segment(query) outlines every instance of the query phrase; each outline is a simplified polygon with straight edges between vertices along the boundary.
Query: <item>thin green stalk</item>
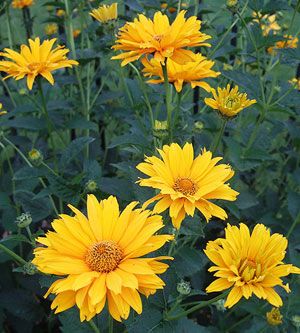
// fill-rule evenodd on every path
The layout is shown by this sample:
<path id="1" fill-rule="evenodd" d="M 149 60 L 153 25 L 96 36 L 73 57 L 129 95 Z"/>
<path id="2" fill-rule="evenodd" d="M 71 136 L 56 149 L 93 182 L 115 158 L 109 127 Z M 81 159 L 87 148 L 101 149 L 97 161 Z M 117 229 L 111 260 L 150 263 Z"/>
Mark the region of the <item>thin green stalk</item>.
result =
<path id="1" fill-rule="evenodd" d="M 174 316 L 170 316 L 170 318 L 167 314 L 166 319 L 166 320 L 170 321 L 172 320 L 176 320 L 186 316 L 200 309 L 210 305 L 223 298 L 226 297 L 229 291 L 226 291 L 221 294 L 207 301 L 203 301 L 193 307 Z"/>
<path id="2" fill-rule="evenodd" d="M 178 119 L 180 109 L 182 98 L 182 89 L 177 95 L 177 104 L 175 109 L 174 122 L 174 128 L 176 128 L 176 126 Z"/>
<path id="3" fill-rule="evenodd" d="M 9 5 L 10 7 L 9 3 L 7 3 L 6 8 L 6 15 L 7 27 L 8 39 L 9 43 L 9 47 L 12 49 L 14 44 L 13 39 L 11 25 L 11 20 L 9 10 Z"/>
<path id="4" fill-rule="evenodd" d="M 275 101 L 271 104 L 269 105 L 271 106 L 276 105 L 278 103 L 292 92 L 292 91 L 296 88 L 292 85 L 286 92 Z"/>
<path id="5" fill-rule="evenodd" d="M 223 117 L 222 122 L 217 138 L 216 136 L 216 139 L 211 149 L 212 154 L 216 153 L 217 150 L 222 138 L 226 127 L 227 121 L 227 120 L 228 119 L 224 118 Z"/>
<path id="6" fill-rule="evenodd" d="M 134 103 L 133 98 L 127 84 L 124 76 L 123 69 L 124 68 L 120 67 L 120 75 L 121 81 L 123 85 L 123 87 L 126 93 L 131 106 L 132 107 L 134 107 Z"/>
<path id="7" fill-rule="evenodd" d="M 17 105 L 15 101 L 11 91 L 10 90 L 7 84 L 4 80 L 5 79 L 1 79 L 1 81 L 9 96 L 14 107 L 18 106 Z"/>
<path id="8" fill-rule="evenodd" d="M 247 315 L 237 322 L 235 323 L 227 329 L 228 332 L 232 331 L 232 330 L 248 320 L 252 317 L 252 314 L 251 313 Z"/>
<path id="9" fill-rule="evenodd" d="M 45 116 L 47 124 L 47 128 L 50 139 L 51 139 L 51 135 L 52 129 L 53 128 L 51 120 L 48 113 L 47 106 L 45 98 L 43 91 L 41 80 L 39 77 L 37 81 L 38 85 L 38 88 L 42 103 L 42 110 Z"/>
<path id="10" fill-rule="evenodd" d="M 167 61 L 165 61 L 165 64 L 162 64 L 162 69 L 163 73 L 165 90 L 166 94 L 166 103 L 167 115 L 167 119 L 169 135 L 169 140 L 171 141 L 173 140 L 172 117 L 172 110 L 170 89 L 168 77 L 167 65 Z"/>
<path id="11" fill-rule="evenodd" d="M 287 237 L 288 239 L 297 225 L 299 222 L 300 224 L 300 212 L 299 212 L 295 219 L 295 220 L 288 231 L 286 238 Z"/>
<path id="12" fill-rule="evenodd" d="M 113 328 L 113 321 L 114 321 L 112 317 L 110 315 L 108 321 L 109 328 L 108 332 L 111 333 L 113 333 L 114 329 Z"/>
<path id="13" fill-rule="evenodd" d="M 92 319 L 88 321 L 88 323 L 93 331 L 96 333 L 100 333 L 100 331 L 98 327 L 96 325 Z"/>
<path id="14" fill-rule="evenodd" d="M 41 161 L 41 165 L 45 166 L 52 174 L 58 177 L 60 175 L 56 172 L 49 166 L 43 161 Z"/>
<path id="15" fill-rule="evenodd" d="M 28 263 L 22 258 L 14 252 L 7 248 L 7 247 L 0 243 L 0 250 L 1 250 L 11 257 L 13 259 L 19 264 L 23 266 L 24 265 Z"/>
<path id="16" fill-rule="evenodd" d="M 183 1 L 179 0 L 178 0 L 177 11 L 177 16 L 180 12 L 181 8 L 181 2 Z"/>
<path id="17" fill-rule="evenodd" d="M 175 246 L 177 242 L 177 240 L 179 233 L 179 229 L 177 229 L 175 233 L 174 239 L 173 239 L 170 247 L 168 252 L 168 256 L 171 256 L 173 254 Z"/>

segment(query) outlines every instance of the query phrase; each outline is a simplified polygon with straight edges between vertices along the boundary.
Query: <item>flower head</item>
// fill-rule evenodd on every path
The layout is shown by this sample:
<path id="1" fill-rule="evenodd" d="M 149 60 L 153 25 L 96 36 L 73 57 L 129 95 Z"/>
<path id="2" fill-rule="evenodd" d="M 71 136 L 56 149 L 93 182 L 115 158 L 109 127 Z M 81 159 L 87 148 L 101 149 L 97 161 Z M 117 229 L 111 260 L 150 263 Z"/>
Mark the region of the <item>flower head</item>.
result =
<path id="1" fill-rule="evenodd" d="M 12 6 L 13 8 L 20 9 L 34 5 L 33 4 L 33 0 L 13 0 L 12 2 Z"/>
<path id="2" fill-rule="evenodd" d="M 64 214 L 52 222 L 53 232 L 48 232 L 45 237 L 40 237 L 36 240 L 45 246 L 36 248 L 34 252 L 35 257 L 33 262 L 41 272 L 62 276 L 51 285 L 45 297 L 52 293 L 56 295 L 51 306 L 58 313 L 72 307 L 76 304 L 80 311 L 80 317 L 81 321 L 90 319 L 101 312 L 107 302 L 109 312 L 113 318 L 119 321 L 128 317 L 131 307 L 138 313 L 142 312 L 140 293 L 148 296 L 163 288 L 165 283 L 156 275 L 163 273 L 169 266 L 159 261 L 163 259 L 173 259 L 169 257 L 142 257 L 160 248 L 168 241 L 174 238 L 170 235 L 154 234 L 163 227 L 162 218 L 158 215 L 152 215 L 150 210 L 134 209 L 138 202 L 132 202 L 120 213 L 117 199 L 113 196 L 99 202 L 94 195 L 89 195 L 87 201 L 87 217 L 74 207 L 70 205 L 71 210 L 76 214 L 72 217 Z"/>
<path id="3" fill-rule="evenodd" d="M 160 193 L 147 201 L 144 205 L 144 207 L 155 201 L 160 200 L 156 204 L 153 211 L 155 213 L 160 213 L 169 208 L 169 212 L 173 225 L 178 229 L 186 214 L 193 216 L 196 208 L 205 216 L 207 222 L 213 215 L 224 220 L 228 217 L 226 212 L 221 208 L 209 200 L 214 199 L 222 199 L 232 201 L 236 200 L 238 193 L 230 188 L 229 184 L 225 183 L 235 174 L 230 166 L 225 164 L 215 165 L 223 158 L 217 157 L 212 159 L 212 152 L 204 150 L 194 160 L 194 150 L 192 144 L 186 143 L 182 149 L 176 142 L 169 145 L 164 145 L 162 150 L 157 149 L 162 159 L 155 156 L 150 157 L 146 157 L 145 162 L 138 164 L 137 169 L 150 177 L 146 179 L 141 179 L 138 181 L 139 185 L 158 189 Z"/>
<path id="4" fill-rule="evenodd" d="M 205 98 L 204 101 L 207 105 L 214 109 L 219 111 L 223 116 L 230 117 L 236 116 L 240 112 L 244 109 L 256 103 L 256 99 L 250 100 L 247 99 L 247 93 L 240 93 L 237 86 L 231 89 L 229 83 L 226 88 L 218 88 L 216 93 L 216 90 L 212 88 L 211 91 L 214 98 Z"/>
<path id="5" fill-rule="evenodd" d="M 208 242 L 206 249 L 204 251 L 207 256 L 215 265 L 208 270 L 214 272 L 214 276 L 219 277 L 206 288 L 206 292 L 218 292 L 232 287 L 226 301 L 225 306 L 230 308 L 234 305 L 243 297 L 249 299 L 253 294 L 260 298 L 265 299 L 274 306 L 278 307 L 282 305 L 282 300 L 274 289 L 276 286 L 280 286 L 290 293 L 289 285 L 284 285 L 281 278 L 292 273 L 300 274 L 300 269 L 290 264 L 285 264 L 282 262 L 285 256 L 288 240 L 280 234 L 276 233 L 271 235 L 269 230 L 263 224 L 257 224 L 250 235 L 249 229 L 245 224 L 241 223 L 239 227 L 228 225 L 225 231 L 225 238 L 221 238 Z"/>
<path id="6" fill-rule="evenodd" d="M 2 103 L 0 103 L 0 116 L 5 114 L 8 112 L 2 109 L 3 107 Z"/>
<path id="7" fill-rule="evenodd" d="M 27 85 L 30 91 L 37 76 L 41 76 L 48 80 L 53 86 L 54 82 L 54 79 L 51 72 L 60 68 L 71 67 L 74 65 L 78 65 L 78 62 L 74 60 L 67 60 L 66 54 L 70 51 L 63 46 L 57 46 L 54 50 L 52 48 L 56 40 L 56 38 L 50 40 L 46 40 L 41 43 L 39 38 L 34 39 L 36 40 L 29 39 L 29 46 L 22 44 L 20 53 L 8 48 L 3 49 L 6 52 L 0 52 L 0 55 L 12 60 L 6 60 L 0 61 L 0 71 L 6 72 L 9 75 L 5 77 L 5 79 L 12 77 L 16 80 L 23 79 L 26 75 L 27 79 Z"/>
<path id="8" fill-rule="evenodd" d="M 57 33 L 58 31 L 58 27 L 56 23 L 50 23 L 52 24 L 47 24 L 45 27 L 45 33 L 48 35 L 53 35 Z"/>
<path id="9" fill-rule="evenodd" d="M 210 60 L 200 54 L 191 54 L 191 60 L 181 65 L 177 63 L 170 58 L 166 61 L 167 65 L 168 76 L 169 82 L 174 83 L 175 89 L 180 92 L 184 83 L 190 83 L 192 88 L 198 86 L 203 88 L 209 92 L 211 88 L 208 83 L 204 82 L 203 79 L 211 77 L 217 77 L 221 72 L 216 72 L 211 69 L 215 62 Z M 154 58 L 150 60 L 146 57 L 141 60 L 144 66 L 143 72 L 146 77 L 158 76 L 158 79 L 152 79 L 147 82 L 155 84 L 164 82 L 163 70 L 160 62 Z"/>
<path id="10" fill-rule="evenodd" d="M 65 15 L 65 10 L 61 9 L 58 9 L 56 12 L 56 16 L 60 17 L 64 17 Z"/>
<path id="11" fill-rule="evenodd" d="M 291 49 L 297 48 L 298 42 L 298 37 L 294 37 L 290 35 L 284 35 L 284 40 L 278 41 L 276 42 L 274 47 L 272 46 L 267 49 L 268 53 L 272 54 L 276 54 L 276 51 L 273 49 L 278 49 L 293 48 Z"/>
<path id="12" fill-rule="evenodd" d="M 125 52 L 111 58 L 114 59 L 122 59 L 122 66 L 139 59 L 142 55 L 153 54 L 155 59 L 160 62 L 164 62 L 165 58 L 170 58 L 175 62 L 183 64 L 187 61 L 191 61 L 193 52 L 184 48 L 188 47 L 205 46 L 211 45 L 204 42 L 211 37 L 200 32 L 201 21 L 195 16 L 184 18 L 186 11 L 181 11 L 171 25 L 168 16 L 156 11 L 153 20 L 152 20 L 141 14 L 132 22 L 128 22 L 120 29 L 116 43 L 112 48 L 116 50 L 121 50 Z"/>
<path id="13" fill-rule="evenodd" d="M 103 5 L 98 7 L 100 8 L 92 10 L 90 13 L 90 15 L 98 21 L 102 23 L 105 23 L 109 21 L 117 19 L 118 15 L 117 6 L 118 4 L 116 3 L 111 4 L 113 5 Z"/>
<path id="14" fill-rule="evenodd" d="M 81 34 L 81 30 L 79 29 L 75 29 L 73 32 L 73 37 L 76 38 Z"/>
<path id="15" fill-rule="evenodd" d="M 276 18 L 276 14 L 270 15 L 267 14 L 263 15 L 259 12 L 253 12 L 252 17 L 253 15 L 254 19 L 253 21 L 259 23 L 262 30 L 263 35 L 266 36 L 272 31 L 274 35 L 275 34 L 281 29 L 281 28 L 279 24 L 277 23 Z"/>
<path id="16" fill-rule="evenodd" d="M 275 326 L 282 324 L 282 319 L 283 317 L 280 312 L 278 308 L 274 308 L 274 307 L 270 310 L 272 311 L 267 312 L 266 315 L 267 321 L 270 325 Z"/>
<path id="17" fill-rule="evenodd" d="M 295 89 L 298 89 L 300 92 L 300 77 L 297 78 L 296 76 L 294 79 L 293 77 L 290 81 L 289 79 L 289 83 L 290 83 L 295 86 Z"/>

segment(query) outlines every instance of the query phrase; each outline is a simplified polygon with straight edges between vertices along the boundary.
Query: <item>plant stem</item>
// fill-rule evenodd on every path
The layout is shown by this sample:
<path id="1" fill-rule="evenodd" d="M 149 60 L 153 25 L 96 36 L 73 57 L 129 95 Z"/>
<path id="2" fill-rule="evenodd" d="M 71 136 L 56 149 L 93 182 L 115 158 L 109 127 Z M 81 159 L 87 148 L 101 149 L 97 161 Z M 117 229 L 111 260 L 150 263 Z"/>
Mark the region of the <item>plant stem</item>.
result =
<path id="1" fill-rule="evenodd" d="M 176 128 L 176 126 L 178 119 L 180 109 L 182 98 L 182 89 L 177 95 L 177 103 L 175 111 L 174 120 L 174 128 Z"/>
<path id="2" fill-rule="evenodd" d="M 216 153 L 217 150 L 220 143 L 226 127 L 227 121 L 228 120 L 224 118 L 222 121 L 222 126 L 221 124 L 220 130 L 217 137 L 216 138 L 216 139 L 211 149 L 212 154 Z"/>
<path id="3" fill-rule="evenodd" d="M 180 12 L 181 8 L 181 0 L 178 0 L 177 11 L 177 16 Z"/>
<path id="4" fill-rule="evenodd" d="M 11 257 L 13 259 L 19 264 L 21 265 L 25 265 L 27 262 L 22 258 L 14 252 L 7 248 L 7 247 L 0 243 L 0 250 L 1 250 Z"/>
<path id="5" fill-rule="evenodd" d="M 88 322 L 88 323 L 92 329 L 95 333 L 100 333 L 100 331 L 98 327 L 96 325 L 92 319 L 89 321 Z"/>
<path id="6" fill-rule="evenodd" d="M 165 60 L 165 64 L 161 64 L 163 73 L 165 90 L 166 94 L 166 103 L 167 115 L 167 119 L 169 135 L 169 139 L 171 142 L 173 138 L 172 127 L 172 110 L 170 89 L 168 77 L 167 64 L 167 60 Z"/>
<path id="7" fill-rule="evenodd" d="M 175 236 L 172 242 L 168 252 L 168 256 L 171 256 L 173 254 L 174 250 L 177 240 L 179 234 L 179 230 L 181 229 L 177 229 L 175 233 Z"/>
<path id="8" fill-rule="evenodd" d="M 300 212 L 299 212 L 295 219 L 295 220 L 289 230 L 286 237 L 289 238 L 294 229 L 299 222 L 300 224 Z"/>
<path id="9" fill-rule="evenodd" d="M 172 320 L 176 320 L 186 316 L 189 314 L 194 312 L 200 309 L 210 305 L 221 299 L 222 299 L 227 295 L 229 291 L 228 290 L 217 296 L 216 297 L 206 301 L 203 301 L 193 307 L 174 316 L 168 317 L 167 315 L 166 320 L 170 321 Z"/>
<path id="10" fill-rule="evenodd" d="M 108 326 L 109 329 L 108 332 L 111 333 L 113 333 L 113 329 L 114 331 L 113 326 L 113 319 L 110 315 L 108 321 L 109 328 Z"/>
<path id="11" fill-rule="evenodd" d="M 38 88 L 40 95 L 42 103 L 42 109 L 46 118 L 47 126 L 48 133 L 51 140 L 52 124 L 52 123 L 48 113 L 47 106 L 45 98 L 43 91 L 41 80 L 40 78 L 37 79 L 38 87 Z"/>
<path id="12" fill-rule="evenodd" d="M 11 20 L 10 16 L 9 7 L 10 6 L 9 3 L 7 3 L 6 8 L 6 14 L 7 28 L 8 36 L 9 46 L 12 50 L 14 42 L 13 41 L 11 25 Z"/>

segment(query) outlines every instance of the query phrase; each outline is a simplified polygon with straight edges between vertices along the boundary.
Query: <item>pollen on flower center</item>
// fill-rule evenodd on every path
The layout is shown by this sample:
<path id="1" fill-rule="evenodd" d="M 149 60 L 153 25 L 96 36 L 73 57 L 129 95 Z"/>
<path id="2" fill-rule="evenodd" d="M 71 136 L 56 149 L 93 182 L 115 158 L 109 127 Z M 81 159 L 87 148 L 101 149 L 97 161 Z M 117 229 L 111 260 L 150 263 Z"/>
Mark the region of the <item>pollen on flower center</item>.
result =
<path id="1" fill-rule="evenodd" d="M 193 181 L 188 178 L 178 178 L 175 183 L 173 187 L 173 189 L 185 195 L 193 195 L 195 194 L 197 190 L 197 186 Z"/>
<path id="2" fill-rule="evenodd" d="M 108 273 L 116 269 L 121 260 L 123 256 L 123 253 L 120 247 L 115 242 L 111 241 L 102 241 L 95 244 L 90 247 L 85 256 L 85 261 L 88 266 L 91 270 L 103 273 Z"/>
<path id="3" fill-rule="evenodd" d="M 225 102 L 225 106 L 230 109 L 235 108 L 238 106 L 238 102 L 239 102 L 238 98 L 233 98 L 229 97 L 227 98 L 226 98 Z"/>
<path id="4" fill-rule="evenodd" d="M 153 39 L 159 42 L 161 42 L 161 41 L 164 36 L 162 34 L 160 35 L 155 35 L 154 34 Z"/>
<path id="5" fill-rule="evenodd" d="M 46 66 L 47 68 L 47 63 L 45 62 L 36 62 L 28 64 L 28 69 L 31 71 L 39 71 L 45 68 Z"/>
<path id="6" fill-rule="evenodd" d="M 254 261 L 250 259 L 245 259 L 240 266 L 239 270 L 238 270 L 241 277 L 244 282 L 248 282 L 256 278 L 259 278 L 261 274 L 261 264 L 257 263 Z"/>

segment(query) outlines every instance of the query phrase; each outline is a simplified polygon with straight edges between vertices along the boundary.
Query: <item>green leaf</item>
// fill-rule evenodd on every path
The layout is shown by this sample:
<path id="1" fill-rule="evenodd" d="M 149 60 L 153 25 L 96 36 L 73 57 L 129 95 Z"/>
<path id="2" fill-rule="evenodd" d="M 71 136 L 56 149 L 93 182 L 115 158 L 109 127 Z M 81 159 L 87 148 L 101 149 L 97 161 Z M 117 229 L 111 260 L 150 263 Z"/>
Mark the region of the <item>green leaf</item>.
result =
<path id="1" fill-rule="evenodd" d="M 77 138 L 71 142 L 67 148 L 66 148 L 62 154 L 60 161 L 61 166 L 64 167 L 70 163 L 73 160 L 82 152 L 85 147 L 95 140 L 94 138 L 88 137 L 79 137 L 81 138 Z"/>
<path id="2" fill-rule="evenodd" d="M 242 191 L 237 198 L 236 204 L 239 209 L 244 210 L 242 209 L 247 209 L 255 206 L 259 204 L 259 202 L 254 194 L 250 193 L 251 192 Z"/>
<path id="3" fill-rule="evenodd" d="M 14 177 L 13 179 L 18 181 L 19 180 L 29 179 L 42 177 L 48 174 L 49 172 L 45 169 L 29 167 L 30 166 L 25 166 L 17 171 L 14 175 Z"/>
<path id="4" fill-rule="evenodd" d="M 18 116 L 18 118 L 13 119 L 5 121 L 1 123 L 1 126 L 6 127 L 13 128 L 11 127 L 26 129 L 36 131 L 42 130 L 46 127 L 45 120 L 34 117 L 24 117 Z"/>
<path id="5" fill-rule="evenodd" d="M 295 192 L 291 192 L 289 193 L 288 194 L 288 210 L 292 218 L 295 219 L 298 215 L 300 212 L 300 194 Z"/>
<path id="6" fill-rule="evenodd" d="M 58 316 L 61 324 L 60 329 L 61 333 L 92 333 L 94 332 L 90 326 L 86 321 L 84 322 L 80 322 L 79 316 L 79 312 L 78 308 L 72 308 L 71 310 L 65 311 Z"/>

